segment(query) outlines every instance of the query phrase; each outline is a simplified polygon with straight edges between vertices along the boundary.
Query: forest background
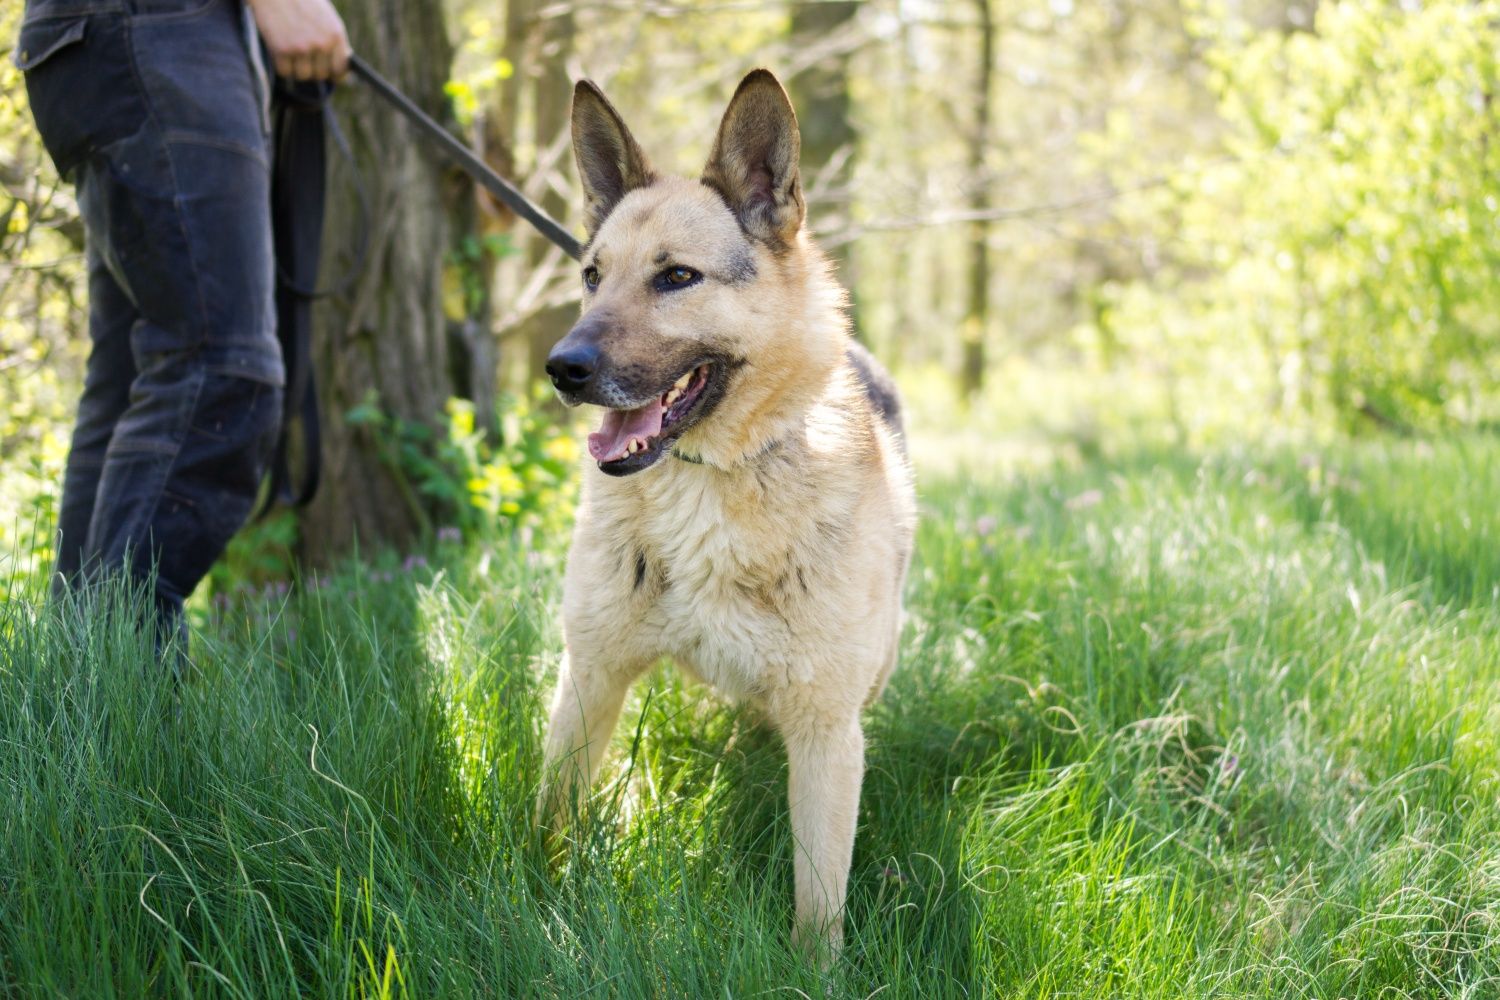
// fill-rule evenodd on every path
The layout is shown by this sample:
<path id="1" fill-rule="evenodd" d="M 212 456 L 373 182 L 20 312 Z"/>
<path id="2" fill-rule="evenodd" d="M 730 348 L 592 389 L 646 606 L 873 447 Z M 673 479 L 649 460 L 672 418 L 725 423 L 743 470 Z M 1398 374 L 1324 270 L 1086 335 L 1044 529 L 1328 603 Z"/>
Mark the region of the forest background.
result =
<path id="1" fill-rule="evenodd" d="M 1485 427 L 1497 417 L 1500 323 L 1494 4 L 1182 0 L 1004 5 L 994 2 L 515 3 L 351 4 L 346 12 L 355 46 L 557 216 L 577 221 L 578 205 L 566 119 L 573 79 L 589 75 L 604 86 L 664 169 L 698 171 L 723 103 L 744 70 L 766 64 L 787 80 L 801 117 L 811 225 L 851 291 L 857 332 L 908 386 L 919 450 L 937 462 L 990 452 L 1048 458 L 1139 446 Z M 366 91 L 350 82 L 336 101 L 358 177 L 335 155 L 325 266 L 327 285 L 356 270 L 356 280 L 319 307 L 318 357 L 328 456 L 325 487 L 313 508 L 268 532 L 289 556 L 324 565 L 355 541 L 407 547 L 444 525 L 513 520 L 571 478 L 573 450 L 540 432 L 533 404 L 544 352 L 570 324 L 581 288 L 570 263 L 475 188 Z M 86 351 L 83 238 L 70 188 L 56 179 L 28 121 L 21 75 L 7 63 L 0 74 L 0 544 L 45 557 L 49 519 Z M 14 38 L 22 4 L 0 5 L 0 38 Z"/>
<path id="2" fill-rule="evenodd" d="M 599 81 L 660 167 L 695 174 L 737 80 L 758 65 L 786 81 L 800 116 L 810 225 L 851 292 L 855 329 L 902 385 L 922 510 L 899 671 L 866 719 L 868 758 L 841 961 L 825 971 L 789 947 L 792 852 L 780 742 L 755 718 L 658 668 L 632 694 L 598 795 L 598 818 L 549 859 L 531 832 L 545 703 L 561 652 L 557 597 L 587 429 L 540 385 L 542 357 L 577 314 L 577 268 L 486 197 L 356 81 L 333 99 L 353 163 L 333 151 L 323 279 L 313 341 L 325 442 L 324 487 L 307 510 L 278 510 L 244 530 L 189 604 L 191 669 L 173 677 L 123 615 L 80 616 L 45 597 L 61 474 L 88 344 L 82 225 L 30 126 L 23 81 L 8 59 L 23 4 L 0 2 L 0 996 L 208 996 L 1495 997 L 1500 981 L 1500 53 L 1498 0 L 863 0 L 338 1 L 357 50 L 554 214 L 578 228 L 579 198 L 566 127 L 573 80 Z"/>

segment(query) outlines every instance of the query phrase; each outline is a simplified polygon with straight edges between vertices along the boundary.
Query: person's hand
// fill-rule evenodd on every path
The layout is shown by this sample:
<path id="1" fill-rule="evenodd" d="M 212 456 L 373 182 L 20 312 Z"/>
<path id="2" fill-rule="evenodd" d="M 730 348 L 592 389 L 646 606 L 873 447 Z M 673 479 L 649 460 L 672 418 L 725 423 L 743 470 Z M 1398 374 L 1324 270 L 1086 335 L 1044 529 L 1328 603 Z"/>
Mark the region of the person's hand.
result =
<path id="1" fill-rule="evenodd" d="M 351 51 L 343 22 L 329 0 L 249 0 L 258 29 L 271 53 L 277 74 L 285 78 L 304 81 L 323 80 L 341 80 L 347 73 Z"/>

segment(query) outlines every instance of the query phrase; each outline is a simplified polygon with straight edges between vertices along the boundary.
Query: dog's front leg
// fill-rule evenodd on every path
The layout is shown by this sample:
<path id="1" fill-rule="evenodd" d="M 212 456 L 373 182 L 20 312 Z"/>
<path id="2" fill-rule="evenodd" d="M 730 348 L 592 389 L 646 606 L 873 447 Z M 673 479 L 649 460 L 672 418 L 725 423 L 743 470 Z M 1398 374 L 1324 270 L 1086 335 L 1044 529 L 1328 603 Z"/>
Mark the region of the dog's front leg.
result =
<path id="1" fill-rule="evenodd" d="M 538 821 L 555 832 L 580 806 L 580 794 L 586 795 L 598 773 L 634 673 L 612 671 L 590 658 L 579 658 L 570 653 L 564 657 L 553 702 L 544 752 L 542 781 L 538 802 Z"/>
<path id="2" fill-rule="evenodd" d="M 792 943 L 805 951 L 815 952 L 825 947 L 824 960 L 830 959 L 841 945 L 843 912 L 854 839 L 864 762 L 863 733 L 857 716 L 830 725 L 819 722 L 783 727 L 789 762 L 789 806 L 793 834 L 796 913 Z"/>

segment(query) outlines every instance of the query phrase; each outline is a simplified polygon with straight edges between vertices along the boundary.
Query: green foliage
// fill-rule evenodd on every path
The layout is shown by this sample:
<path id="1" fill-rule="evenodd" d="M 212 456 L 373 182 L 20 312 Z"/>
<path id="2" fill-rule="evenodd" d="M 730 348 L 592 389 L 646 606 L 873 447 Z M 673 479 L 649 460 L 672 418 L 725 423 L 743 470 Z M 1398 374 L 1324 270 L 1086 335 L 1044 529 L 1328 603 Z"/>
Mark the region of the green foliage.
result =
<path id="1" fill-rule="evenodd" d="M 1500 663 L 1499 443 L 1477 436 L 1437 446 L 1375 442 L 1327 451 L 1168 453 L 1007 471 L 984 459 L 952 476 L 927 476 L 901 668 L 867 720 L 869 755 L 851 883 L 846 956 L 824 975 L 790 950 L 792 854 L 781 743 L 751 712 L 724 707 L 670 670 L 651 675 L 627 706 L 599 794 L 599 817 L 554 867 L 531 827 L 545 695 L 559 655 L 558 564 L 510 538 L 439 548 L 422 574 L 350 566 L 315 585 L 224 602 L 205 619 L 181 682 L 160 669 L 126 613 L 82 615 L 13 598 L 0 615 L 0 995 L 92 996 L 469 996 L 1310 997 L 1481 998 L 1500 984 Z"/>
<path id="2" fill-rule="evenodd" d="M 1134 351 L 1151 353 L 1186 377 L 1215 359 L 1252 414 L 1257 404 L 1285 415 L 1331 412 L 1349 425 L 1421 428 L 1492 422 L 1500 415 L 1500 176 L 1500 45 L 1496 45 L 1500 5 L 1443 0 L 1417 5 L 1365 0 L 1319 4 L 1313 32 L 1252 30 L 1209 3 L 1193 24 L 1208 46 L 1207 60 L 1225 128 L 1226 159 L 1189 165 L 1151 205 L 1174 229 L 1162 237 L 1187 250 L 1166 274 L 1109 289 L 1105 325 Z"/>
<path id="3" fill-rule="evenodd" d="M 204 597 L 221 595 L 250 588 L 270 586 L 294 579 L 297 574 L 297 552 L 300 535 L 296 512 L 279 506 L 257 520 L 250 521 L 231 539 L 223 555 L 216 561 L 203 588 Z"/>
<path id="4" fill-rule="evenodd" d="M 446 422 L 437 432 L 427 424 L 394 418 L 382 411 L 373 397 L 349 412 L 349 423 L 370 430 L 388 465 L 399 472 L 430 523 L 473 537 L 490 537 L 517 532 L 556 534 L 570 522 L 580 454 L 576 439 L 540 407 L 550 395 L 540 384 L 529 399 L 504 397 L 488 427 L 478 424 L 472 403 L 450 398 L 445 408 Z"/>
<path id="5" fill-rule="evenodd" d="M 444 275 L 445 287 L 445 314 L 452 320 L 482 315 L 485 300 L 487 282 L 491 280 L 491 268 L 496 260 L 512 255 L 516 252 L 508 233 L 495 233 L 482 236 L 467 235 L 449 253 Z M 456 284 L 456 290 L 448 287 Z"/>
<path id="6" fill-rule="evenodd" d="M 86 337 L 79 337 L 87 319 L 82 292 L 84 268 L 81 231 L 70 189 L 59 181 L 30 123 L 24 80 L 10 59 L 10 44 L 19 28 L 22 4 L 0 4 L 0 594 L 45 573 L 52 560 L 54 510 L 69 438 L 68 420 L 81 373 Z"/>
<path id="7" fill-rule="evenodd" d="M 451 99 L 457 120 L 466 125 L 471 124 L 483 100 L 493 100 L 499 87 L 514 75 L 514 67 L 509 60 L 500 57 L 477 69 L 465 78 L 449 80 L 444 86 L 444 93 Z M 469 17 L 466 21 L 470 28 L 470 45 L 477 39 L 474 33 L 476 26 L 483 25 L 484 31 L 488 30 L 488 20 Z"/>

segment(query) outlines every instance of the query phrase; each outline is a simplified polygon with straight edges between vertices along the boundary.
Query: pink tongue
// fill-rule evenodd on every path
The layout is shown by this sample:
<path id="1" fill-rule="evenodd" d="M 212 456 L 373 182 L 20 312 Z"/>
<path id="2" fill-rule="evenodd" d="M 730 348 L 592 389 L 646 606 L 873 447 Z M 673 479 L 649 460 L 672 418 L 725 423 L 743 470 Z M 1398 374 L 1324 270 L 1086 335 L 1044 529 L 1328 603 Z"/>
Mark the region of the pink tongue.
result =
<path id="1" fill-rule="evenodd" d="M 653 437 L 660 433 L 664 413 L 659 397 L 641 407 L 631 410 L 607 410 L 599 431 L 589 435 L 588 446 L 590 454 L 596 461 L 603 462 L 613 461 L 626 456 L 630 440 L 639 440 L 644 446 Z"/>

